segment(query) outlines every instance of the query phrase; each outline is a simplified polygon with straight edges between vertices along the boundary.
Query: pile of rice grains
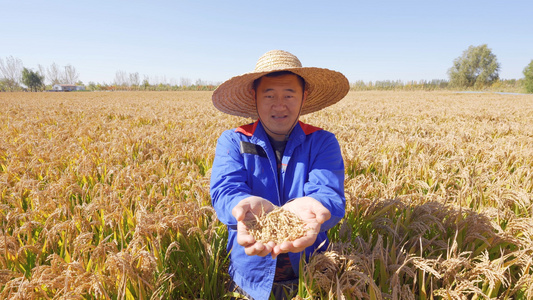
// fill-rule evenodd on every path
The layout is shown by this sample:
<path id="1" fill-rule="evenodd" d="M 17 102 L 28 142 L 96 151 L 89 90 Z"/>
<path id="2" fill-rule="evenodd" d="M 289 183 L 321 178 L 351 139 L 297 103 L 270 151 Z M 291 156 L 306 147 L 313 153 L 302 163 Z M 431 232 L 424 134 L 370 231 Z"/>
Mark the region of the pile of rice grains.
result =
<path id="1" fill-rule="evenodd" d="M 296 214 L 278 207 L 272 211 L 259 217 L 256 216 L 255 220 L 246 221 L 245 224 L 248 230 L 255 240 L 264 243 L 271 241 L 274 241 L 277 245 L 285 241 L 293 241 L 306 235 L 307 229 L 305 228 L 305 224 Z"/>

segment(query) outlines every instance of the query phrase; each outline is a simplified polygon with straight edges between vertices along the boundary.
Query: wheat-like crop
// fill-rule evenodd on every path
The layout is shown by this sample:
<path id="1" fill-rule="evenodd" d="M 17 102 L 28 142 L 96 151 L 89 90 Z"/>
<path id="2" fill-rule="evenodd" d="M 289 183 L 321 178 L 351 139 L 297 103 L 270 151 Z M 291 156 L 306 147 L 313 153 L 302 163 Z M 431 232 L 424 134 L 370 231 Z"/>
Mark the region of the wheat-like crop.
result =
<path id="1" fill-rule="evenodd" d="M 533 178 L 533 99 L 531 95 L 465 94 L 444 93 L 365 92 L 354 93 L 334 107 L 317 113 L 307 119 L 336 133 L 340 141 L 346 164 L 347 215 L 334 235 L 339 243 L 333 243 L 329 252 L 315 256 L 307 267 L 307 286 L 319 285 L 308 294 L 316 296 L 316 290 L 322 290 L 322 295 L 376 299 L 427 299 L 434 296 L 457 299 L 506 297 L 528 299 L 533 298 L 530 263 L 533 252 L 531 241 Z M 330 265 L 336 265 L 336 274 L 324 276 L 331 269 Z"/>
<path id="2" fill-rule="evenodd" d="M 1 298 L 34 297 L 55 297 L 138 298 L 208 297 L 224 290 L 225 275 L 223 266 L 226 255 L 223 245 L 226 232 L 216 220 L 209 198 L 209 176 L 216 140 L 224 128 L 237 126 L 238 118 L 225 118 L 207 103 L 210 93 L 64 93 L 2 94 L 0 118 L 0 238 Z M 206 273 L 212 275 L 202 280 L 186 281 Z"/>
<path id="3" fill-rule="evenodd" d="M 219 223 L 210 204 L 209 181 L 216 141 L 222 131 L 253 120 L 223 115 L 213 107 L 210 100 L 211 92 L 90 92 L 84 93 L 0 93 L 0 299 L 50 298 L 127 299 L 217 299 L 226 297 L 227 269 L 226 228 Z M 344 100 L 319 112 L 301 117 L 303 121 L 332 131 L 338 138 L 345 162 L 347 211 L 345 218 L 329 232 L 331 242 L 329 251 L 313 255 L 300 273 L 299 299 L 329 298 L 336 299 L 427 299 L 431 298 L 464 299 L 474 298 L 533 299 L 533 99 L 531 95 L 463 94 L 447 92 L 350 92 Z"/>

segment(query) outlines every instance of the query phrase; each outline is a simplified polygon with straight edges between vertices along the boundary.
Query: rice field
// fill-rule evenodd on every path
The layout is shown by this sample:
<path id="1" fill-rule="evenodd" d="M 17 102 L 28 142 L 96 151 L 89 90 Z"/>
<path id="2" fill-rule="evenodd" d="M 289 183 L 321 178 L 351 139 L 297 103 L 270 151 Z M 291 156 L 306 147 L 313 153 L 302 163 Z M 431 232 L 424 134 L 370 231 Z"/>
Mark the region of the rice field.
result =
<path id="1" fill-rule="evenodd" d="M 252 121 L 219 113 L 210 103 L 211 92 L 93 92 L 89 93 L 0 93 L 0 299 L 222 299 L 231 297 L 226 290 L 227 276 L 226 229 L 218 220 L 210 204 L 209 181 L 216 141 L 222 131 Z M 314 255 L 308 263 L 302 263 L 298 299 L 533 299 L 533 95 L 467 94 L 448 92 L 351 92 L 338 104 L 316 113 L 302 117 L 302 121 L 333 131 L 339 140 L 345 161 L 347 213 L 342 222 L 330 231 L 331 245 L 329 251 Z"/>

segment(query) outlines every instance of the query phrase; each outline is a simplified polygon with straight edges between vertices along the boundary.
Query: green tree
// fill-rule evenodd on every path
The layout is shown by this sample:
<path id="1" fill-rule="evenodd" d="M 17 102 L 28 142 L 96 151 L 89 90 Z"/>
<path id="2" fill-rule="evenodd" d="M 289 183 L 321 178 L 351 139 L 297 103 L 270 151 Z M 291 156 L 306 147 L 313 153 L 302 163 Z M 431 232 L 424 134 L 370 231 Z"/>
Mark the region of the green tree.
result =
<path id="1" fill-rule="evenodd" d="M 533 60 L 531 60 L 531 61 L 527 67 L 523 70 L 523 73 L 525 77 L 524 85 L 527 93 L 533 93 Z"/>
<path id="2" fill-rule="evenodd" d="M 30 90 L 31 91 L 36 91 L 43 86 L 44 76 L 43 76 L 38 73 L 33 71 L 26 68 L 24 68 L 22 72 L 22 83 L 27 86 Z"/>
<path id="3" fill-rule="evenodd" d="M 1 78 L 0 81 L 0 92 L 4 92 L 8 90 L 9 90 L 9 86 L 7 80 L 3 78 Z"/>
<path id="4" fill-rule="evenodd" d="M 142 88 L 145 90 L 149 90 L 151 86 L 148 80 L 148 79 L 145 78 L 142 83 Z"/>
<path id="5" fill-rule="evenodd" d="M 95 82 L 91 81 L 90 80 L 87 86 L 87 89 L 91 91 L 93 91 L 97 90 L 97 86 Z"/>
<path id="6" fill-rule="evenodd" d="M 498 62 L 496 57 L 485 43 L 477 47 L 471 46 L 459 57 L 454 60 L 453 65 L 448 71 L 451 86 L 466 88 L 471 87 L 480 88 L 491 84 L 495 81 L 499 79 L 500 64 Z"/>

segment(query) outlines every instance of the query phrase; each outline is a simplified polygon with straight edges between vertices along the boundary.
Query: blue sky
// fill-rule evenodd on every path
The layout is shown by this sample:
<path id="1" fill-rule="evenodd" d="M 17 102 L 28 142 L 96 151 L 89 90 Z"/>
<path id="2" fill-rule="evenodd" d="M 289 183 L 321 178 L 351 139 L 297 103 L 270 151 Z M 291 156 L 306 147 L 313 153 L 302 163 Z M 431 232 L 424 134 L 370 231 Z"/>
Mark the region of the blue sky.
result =
<path id="1" fill-rule="evenodd" d="M 205 82 L 218 83 L 237 75 L 252 71 L 258 58 L 267 51 L 274 49 L 286 50 L 298 56 L 304 66 L 330 68 L 344 73 L 350 81 L 448 79 L 447 71 L 455 58 L 459 57 L 469 46 L 488 45 L 501 64 L 500 78 L 513 79 L 523 78 L 522 70 L 533 60 L 533 0 L 439 1 L 277 1 L 157 1 L 84 1 L 0 0 L 0 58 L 11 56 L 21 59 L 25 67 L 37 69 L 38 64 L 48 68 L 54 62 L 61 66 L 69 64 L 75 67 L 83 82 L 113 82 L 117 71 L 136 72 L 153 80 L 168 81 L 189 78 L 193 83 L 199 78 Z"/>

